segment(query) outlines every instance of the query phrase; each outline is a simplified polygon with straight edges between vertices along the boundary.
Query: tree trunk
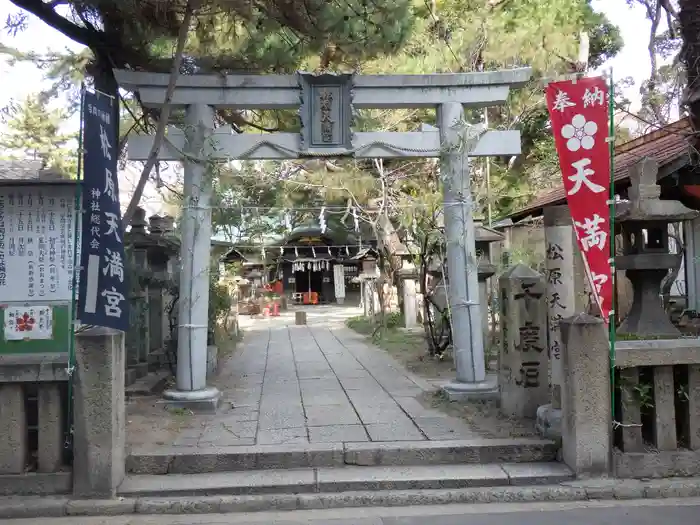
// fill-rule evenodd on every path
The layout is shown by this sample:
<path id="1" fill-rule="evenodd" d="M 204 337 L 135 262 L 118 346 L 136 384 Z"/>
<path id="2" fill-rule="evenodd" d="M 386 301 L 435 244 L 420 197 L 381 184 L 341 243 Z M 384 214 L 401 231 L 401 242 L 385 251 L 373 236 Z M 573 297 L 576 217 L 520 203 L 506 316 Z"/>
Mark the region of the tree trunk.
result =
<path id="1" fill-rule="evenodd" d="M 698 164 L 698 147 L 700 147 L 700 102 L 700 4 L 695 0 L 679 0 L 680 9 L 678 15 L 681 25 L 681 30 L 684 43 L 682 51 L 682 55 L 687 71 L 687 85 L 683 97 L 683 101 L 690 115 L 691 123 L 695 134 L 691 141 L 694 162 Z"/>

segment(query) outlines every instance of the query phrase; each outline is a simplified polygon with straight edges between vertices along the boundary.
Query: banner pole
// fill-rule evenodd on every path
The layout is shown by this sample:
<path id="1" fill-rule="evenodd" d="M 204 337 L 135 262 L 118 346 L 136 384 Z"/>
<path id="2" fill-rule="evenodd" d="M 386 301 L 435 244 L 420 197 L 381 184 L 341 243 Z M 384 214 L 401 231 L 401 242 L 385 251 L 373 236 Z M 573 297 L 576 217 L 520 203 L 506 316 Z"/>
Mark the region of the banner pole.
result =
<path id="1" fill-rule="evenodd" d="M 615 360 L 616 324 L 616 273 L 615 258 L 616 254 L 615 217 L 615 203 L 616 201 L 614 172 L 615 168 L 615 136 L 614 113 L 614 84 L 613 71 L 611 67 L 609 77 L 608 109 L 609 111 L 609 136 L 608 140 L 609 152 L 610 174 L 610 197 L 609 208 L 610 216 L 609 220 L 610 228 L 610 259 L 612 290 L 611 299 L 611 305 L 608 322 L 609 332 L 610 364 L 611 392 L 611 413 L 615 421 Z"/>
<path id="2" fill-rule="evenodd" d="M 77 281 L 76 277 L 79 273 L 78 262 L 78 239 L 82 217 L 81 201 L 82 191 L 83 150 L 85 87 L 82 83 L 80 97 L 80 117 L 78 141 L 78 151 L 75 200 L 74 207 L 75 221 L 73 236 L 73 260 L 72 293 L 70 312 L 70 334 L 67 369 L 68 373 L 66 424 L 65 449 L 72 448 L 73 438 L 73 385 L 75 366 L 75 343 L 77 303 Z"/>

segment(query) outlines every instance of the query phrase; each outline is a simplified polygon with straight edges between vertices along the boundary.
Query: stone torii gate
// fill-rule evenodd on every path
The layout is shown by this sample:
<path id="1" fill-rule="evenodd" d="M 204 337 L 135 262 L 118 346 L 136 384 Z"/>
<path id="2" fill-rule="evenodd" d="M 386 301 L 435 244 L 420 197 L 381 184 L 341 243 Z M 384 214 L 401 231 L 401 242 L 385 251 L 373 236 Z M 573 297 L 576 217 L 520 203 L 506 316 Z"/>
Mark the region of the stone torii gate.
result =
<path id="1" fill-rule="evenodd" d="M 169 129 L 157 159 L 165 161 L 181 161 L 184 165 L 184 208 L 182 228 L 181 268 L 176 388 L 163 393 L 166 401 L 198 410 L 215 410 L 221 393 L 206 384 L 206 362 L 212 185 L 205 175 L 207 162 L 238 160 L 278 160 L 308 157 L 398 158 L 440 157 L 444 191 L 444 205 L 449 281 L 448 299 L 452 317 L 456 380 L 443 388 L 453 398 L 487 397 L 497 393 L 497 385 L 486 380 L 469 173 L 469 157 L 518 155 L 521 151 L 519 131 L 491 131 L 464 123 L 464 107 L 487 107 L 505 103 L 511 87 L 522 87 L 531 77 L 531 68 L 492 72 L 416 75 L 295 74 L 291 75 L 199 75 L 179 77 L 170 102 L 173 108 L 186 108 L 186 130 Z M 228 127 L 214 129 L 214 108 L 242 110 L 300 109 L 301 133 L 236 134 Z M 391 109 L 437 107 L 438 129 L 409 132 L 352 132 L 353 109 L 372 108 Z M 145 107 L 163 107 L 170 75 L 118 70 L 114 72 L 121 88 L 137 93 Z M 129 160 L 146 161 L 153 144 L 153 136 L 135 135 L 128 139 Z"/>

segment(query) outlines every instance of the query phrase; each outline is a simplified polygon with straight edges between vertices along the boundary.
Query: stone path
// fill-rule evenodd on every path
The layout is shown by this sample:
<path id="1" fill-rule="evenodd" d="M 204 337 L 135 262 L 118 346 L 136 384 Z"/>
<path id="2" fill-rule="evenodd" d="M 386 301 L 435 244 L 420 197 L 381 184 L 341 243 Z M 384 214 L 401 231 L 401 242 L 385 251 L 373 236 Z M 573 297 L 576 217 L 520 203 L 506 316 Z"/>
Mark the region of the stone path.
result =
<path id="1" fill-rule="evenodd" d="M 433 387 L 411 374 L 383 351 L 366 343 L 363 337 L 343 325 L 344 319 L 356 313 L 355 309 L 326 307 L 307 308 L 309 326 L 294 326 L 293 312 L 285 312 L 280 318 L 248 320 L 243 344 L 223 366 L 216 383 L 223 393 L 223 407 L 217 415 L 192 416 L 171 445 L 203 447 L 319 443 L 469 439 L 479 437 L 465 422 L 421 405 L 415 397 Z"/>

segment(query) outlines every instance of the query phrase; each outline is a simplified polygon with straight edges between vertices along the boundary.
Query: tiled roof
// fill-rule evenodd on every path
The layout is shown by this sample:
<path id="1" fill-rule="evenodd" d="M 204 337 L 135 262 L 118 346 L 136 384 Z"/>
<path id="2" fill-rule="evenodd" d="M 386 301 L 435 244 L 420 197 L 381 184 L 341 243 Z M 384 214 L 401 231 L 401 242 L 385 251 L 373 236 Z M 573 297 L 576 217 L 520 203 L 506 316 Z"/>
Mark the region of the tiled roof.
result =
<path id="1" fill-rule="evenodd" d="M 628 168 L 644 157 L 652 157 L 657 160 L 659 169 L 689 153 L 689 147 L 686 136 L 691 132 L 689 119 L 685 118 L 625 143 L 615 148 L 615 168 L 614 179 L 616 183 L 625 182 L 628 178 Z M 564 204 L 567 198 L 563 185 L 539 196 L 526 207 L 514 213 L 510 217 L 515 221 L 538 212 L 544 207 L 552 205 Z"/>
<path id="2" fill-rule="evenodd" d="M 37 179 L 39 178 L 39 172 L 42 167 L 42 161 L 36 161 L 0 160 L 0 179 L 5 180 L 14 180 Z"/>
<path id="3" fill-rule="evenodd" d="M 33 160 L 0 160 L 0 183 L 7 185 L 13 185 L 22 184 L 24 180 L 28 183 L 51 182 L 61 182 L 72 183 L 76 182 L 65 178 L 62 174 L 51 169 L 42 169 L 43 164 L 41 160 L 37 161 Z"/>

